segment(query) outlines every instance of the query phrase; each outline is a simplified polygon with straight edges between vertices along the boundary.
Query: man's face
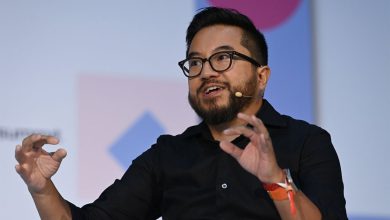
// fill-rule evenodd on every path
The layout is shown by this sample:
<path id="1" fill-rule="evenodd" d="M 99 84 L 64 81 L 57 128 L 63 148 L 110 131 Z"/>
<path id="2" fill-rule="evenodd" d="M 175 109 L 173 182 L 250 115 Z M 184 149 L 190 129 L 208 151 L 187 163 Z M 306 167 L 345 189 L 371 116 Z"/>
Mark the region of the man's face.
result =
<path id="1" fill-rule="evenodd" d="M 231 120 L 236 117 L 237 113 L 241 111 L 246 107 L 249 106 L 258 95 L 259 91 L 258 84 L 258 77 L 256 73 L 256 67 L 251 63 L 241 59 L 233 59 L 231 67 L 225 71 L 221 72 L 217 72 L 212 69 L 209 62 L 204 63 L 202 71 L 200 75 L 194 78 L 188 79 L 189 89 L 189 100 L 190 104 L 197 114 L 209 124 L 214 125 L 220 124 Z M 217 52 L 234 50 L 250 57 L 250 52 L 240 44 L 242 32 L 240 28 L 234 26 L 218 25 L 214 25 L 200 30 L 194 37 L 189 49 L 189 57 L 194 57 L 207 58 Z M 240 92 L 246 96 L 250 96 L 253 98 L 243 97 L 240 98 L 235 96 L 235 92 Z"/>

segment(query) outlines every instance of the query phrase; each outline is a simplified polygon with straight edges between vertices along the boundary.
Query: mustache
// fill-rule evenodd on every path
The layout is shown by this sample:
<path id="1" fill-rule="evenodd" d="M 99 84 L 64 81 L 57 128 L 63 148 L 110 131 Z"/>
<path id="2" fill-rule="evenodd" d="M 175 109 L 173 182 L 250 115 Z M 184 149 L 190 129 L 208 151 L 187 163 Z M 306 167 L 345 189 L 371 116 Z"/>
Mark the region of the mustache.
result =
<path id="1" fill-rule="evenodd" d="M 208 80 L 204 80 L 201 85 L 197 90 L 197 94 L 201 93 L 202 89 L 203 91 L 205 87 L 212 83 L 217 84 L 224 85 L 225 88 L 230 91 L 230 84 L 226 82 L 220 81 L 215 79 L 212 79 Z"/>

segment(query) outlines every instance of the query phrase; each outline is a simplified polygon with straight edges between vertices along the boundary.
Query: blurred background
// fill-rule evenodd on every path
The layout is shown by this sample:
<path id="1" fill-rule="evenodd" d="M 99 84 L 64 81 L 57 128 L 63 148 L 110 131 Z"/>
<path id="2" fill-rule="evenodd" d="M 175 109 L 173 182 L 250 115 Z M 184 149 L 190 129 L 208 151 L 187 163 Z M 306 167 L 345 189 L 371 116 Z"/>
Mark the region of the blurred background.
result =
<path id="1" fill-rule="evenodd" d="M 0 0 L 0 208 L 0 219 L 40 219 L 25 184 L 14 170 L 14 147 L 27 135 L 34 132 L 56 135 L 61 139 L 60 146 L 67 149 L 68 155 L 53 179 L 62 196 L 78 205 L 93 201 L 105 187 L 121 176 L 132 160 L 151 145 L 159 135 L 164 133 L 177 134 L 199 121 L 187 103 L 187 81 L 176 63 L 185 58 L 185 30 L 197 9 L 211 5 L 234 8 L 249 16 L 265 35 L 269 45 L 270 54 L 271 80 L 265 96 L 279 112 L 319 125 L 331 133 L 332 140 L 341 162 L 349 218 L 353 220 L 390 219 L 390 174 L 387 158 L 390 153 L 388 137 L 390 133 L 390 29 L 390 0 L 287 0 L 279 1 L 265 0 L 229 1 L 205 0 L 169 1 L 114 1 L 90 0 L 78 1 L 20 0 L 12 1 Z M 46 150 L 51 151 L 58 147 L 48 146 Z"/>

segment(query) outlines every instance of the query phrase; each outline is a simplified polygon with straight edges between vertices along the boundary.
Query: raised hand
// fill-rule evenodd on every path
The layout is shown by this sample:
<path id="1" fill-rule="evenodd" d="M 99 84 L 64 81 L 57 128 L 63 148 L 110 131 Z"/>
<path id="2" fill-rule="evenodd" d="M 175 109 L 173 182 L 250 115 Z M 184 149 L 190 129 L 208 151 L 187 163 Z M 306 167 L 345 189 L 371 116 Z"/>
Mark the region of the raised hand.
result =
<path id="1" fill-rule="evenodd" d="M 64 149 L 59 149 L 53 153 L 49 153 L 45 151 L 42 147 L 46 144 L 50 144 L 55 145 L 59 143 L 59 141 L 56 137 L 36 134 L 34 134 L 27 137 L 23 140 L 22 145 L 17 145 L 15 151 L 15 157 L 19 164 L 15 166 L 16 171 L 22 178 L 27 185 L 31 193 L 39 193 L 43 191 L 47 185 L 51 178 L 57 171 L 60 165 L 62 160 L 67 154 Z"/>
<path id="2" fill-rule="evenodd" d="M 244 169 L 256 176 L 264 183 L 271 183 L 282 182 L 284 175 L 282 170 L 277 164 L 271 139 L 266 128 L 260 119 L 253 115 L 251 116 L 239 112 L 238 117 L 253 126 L 253 129 L 246 126 L 241 126 L 230 128 L 223 132 L 227 135 L 243 135 L 250 139 L 250 141 L 244 150 L 227 141 L 221 141 L 220 144 L 221 149 L 235 158 Z"/>

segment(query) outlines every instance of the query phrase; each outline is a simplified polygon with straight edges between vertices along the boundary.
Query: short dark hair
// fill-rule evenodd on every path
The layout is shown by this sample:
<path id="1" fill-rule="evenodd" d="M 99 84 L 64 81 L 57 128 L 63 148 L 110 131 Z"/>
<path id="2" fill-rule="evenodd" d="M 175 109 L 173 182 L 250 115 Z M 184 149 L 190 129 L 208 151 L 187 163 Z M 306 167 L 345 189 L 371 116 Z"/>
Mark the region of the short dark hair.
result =
<path id="1" fill-rule="evenodd" d="M 206 7 L 196 14 L 188 27 L 187 31 L 186 40 L 187 45 L 186 56 L 188 56 L 189 48 L 195 35 L 203 28 L 218 24 L 236 26 L 242 29 L 243 31 L 241 42 L 241 45 L 248 49 L 255 60 L 261 65 L 268 65 L 268 51 L 267 46 L 264 35 L 258 30 L 250 19 L 236 10 L 232 9 L 213 7 Z"/>

